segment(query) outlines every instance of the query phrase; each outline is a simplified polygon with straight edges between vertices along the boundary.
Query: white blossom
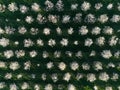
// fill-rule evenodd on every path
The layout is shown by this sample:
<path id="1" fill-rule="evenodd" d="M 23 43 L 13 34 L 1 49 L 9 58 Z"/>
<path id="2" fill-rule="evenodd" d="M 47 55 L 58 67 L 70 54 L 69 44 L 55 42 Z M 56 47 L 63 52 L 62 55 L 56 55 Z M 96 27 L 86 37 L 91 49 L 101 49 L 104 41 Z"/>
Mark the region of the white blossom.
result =
<path id="1" fill-rule="evenodd" d="M 75 55 L 76 57 L 81 58 L 83 56 L 81 51 L 78 51 Z"/>
<path id="2" fill-rule="evenodd" d="M 119 89 L 117 90 L 120 90 L 120 86 L 116 87 Z"/>
<path id="3" fill-rule="evenodd" d="M 94 61 L 93 66 L 94 70 L 98 70 L 96 71 L 101 70 L 103 69 L 102 64 L 102 63 L 98 61 Z"/>
<path id="4" fill-rule="evenodd" d="M 58 84 L 58 90 L 62 90 L 64 87 L 64 85 L 62 84 Z"/>
<path id="5" fill-rule="evenodd" d="M 91 32 L 93 35 L 97 35 L 100 34 L 101 30 L 101 28 L 96 26 L 96 27 L 93 28 Z"/>
<path id="6" fill-rule="evenodd" d="M 45 58 L 49 57 L 49 53 L 47 51 L 43 51 L 43 56 L 42 54 L 43 58 Z"/>
<path id="7" fill-rule="evenodd" d="M 118 38 L 116 36 L 112 36 L 109 40 L 109 45 L 112 46 L 116 45 L 117 44 Z"/>
<path id="8" fill-rule="evenodd" d="M 22 20 L 18 18 L 17 17 L 16 21 L 19 22 Z"/>
<path id="9" fill-rule="evenodd" d="M 23 50 L 16 50 L 15 53 L 17 58 L 19 58 L 25 56 L 25 51 Z"/>
<path id="10" fill-rule="evenodd" d="M 112 54 L 110 50 L 103 50 L 101 53 L 102 57 L 106 59 L 108 59 L 112 57 Z"/>
<path id="11" fill-rule="evenodd" d="M 95 74 L 91 73 L 87 74 L 87 81 L 93 82 L 97 79 L 96 78 Z"/>
<path id="12" fill-rule="evenodd" d="M 0 4 L 0 12 L 5 12 L 6 6 L 2 4 Z"/>
<path id="13" fill-rule="evenodd" d="M 112 87 L 108 86 L 104 88 L 106 89 L 104 90 L 113 90 Z"/>
<path id="14" fill-rule="evenodd" d="M 26 82 L 25 82 L 21 85 L 21 89 L 24 90 L 29 88 L 29 84 Z"/>
<path id="15" fill-rule="evenodd" d="M 0 35 L 5 33 L 5 32 L 0 26 Z"/>
<path id="16" fill-rule="evenodd" d="M 41 9 L 40 8 L 39 4 L 35 3 L 34 2 L 31 6 L 31 9 L 36 12 L 37 12 Z"/>
<path id="17" fill-rule="evenodd" d="M 27 7 L 24 5 L 20 5 L 20 12 L 24 14 L 28 11 L 28 7 Z"/>
<path id="18" fill-rule="evenodd" d="M 30 70 L 31 66 L 31 62 L 30 61 L 26 61 L 24 64 L 24 70 Z"/>
<path id="19" fill-rule="evenodd" d="M 22 20 L 18 18 L 17 17 L 16 21 L 19 22 Z"/>
<path id="20" fill-rule="evenodd" d="M 76 3 L 71 5 L 71 10 L 76 10 L 78 6 L 78 4 Z"/>
<path id="21" fill-rule="evenodd" d="M 44 90 L 53 90 L 53 86 L 51 84 L 47 84 L 47 86 L 46 84 Z"/>
<path id="22" fill-rule="evenodd" d="M 86 16 L 84 21 L 87 23 L 95 23 L 96 19 L 94 15 L 90 13 L 91 14 L 89 14 Z"/>
<path id="23" fill-rule="evenodd" d="M 25 39 L 24 42 L 24 47 L 28 47 L 33 46 L 34 43 L 33 42 L 31 39 Z"/>
<path id="24" fill-rule="evenodd" d="M 5 83 L 6 82 L 0 82 L 0 89 L 2 89 L 6 86 Z"/>
<path id="25" fill-rule="evenodd" d="M 76 88 L 73 84 L 69 84 L 68 86 L 68 90 L 76 90 Z"/>
<path id="26" fill-rule="evenodd" d="M 70 57 L 72 57 L 72 54 L 74 54 L 70 51 L 66 51 L 65 54 Z"/>
<path id="27" fill-rule="evenodd" d="M 40 67 L 40 64 L 38 62 L 37 67 Z"/>
<path id="28" fill-rule="evenodd" d="M 117 3 L 117 8 L 119 12 L 120 10 L 120 3 Z"/>
<path id="29" fill-rule="evenodd" d="M 58 11 L 63 11 L 64 9 L 64 5 L 62 1 L 63 0 L 58 0 L 55 6 Z"/>
<path id="30" fill-rule="evenodd" d="M 92 39 L 88 38 L 86 39 L 85 40 L 85 44 L 83 45 L 90 47 L 93 43 Z"/>
<path id="31" fill-rule="evenodd" d="M 94 86 L 94 90 L 98 90 L 98 86 Z"/>
<path id="32" fill-rule="evenodd" d="M 13 34 L 14 34 L 15 28 L 9 26 L 5 26 L 5 33 L 10 35 Z"/>
<path id="33" fill-rule="evenodd" d="M 113 4 L 111 3 L 110 2 L 107 6 L 107 9 L 110 10 L 113 8 Z"/>
<path id="34" fill-rule="evenodd" d="M 95 56 L 96 54 L 97 53 L 93 50 L 92 50 L 89 56 Z"/>
<path id="35" fill-rule="evenodd" d="M 99 36 L 96 40 L 96 44 L 100 46 L 103 46 L 105 42 L 105 39 L 102 35 L 100 38 Z"/>
<path id="36" fill-rule="evenodd" d="M 33 51 L 29 52 L 30 57 L 36 57 L 37 53 L 34 49 Z"/>
<path id="37" fill-rule="evenodd" d="M 60 42 L 61 45 L 62 43 L 62 46 L 67 46 L 68 44 L 68 39 L 63 38 Z"/>
<path id="38" fill-rule="evenodd" d="M 83 74 L 81 73 L 77 73 L 76 78 L 78 81 L 83 78 Z"/>
<path id="39" fill-rule="evenodd" d="M 34 90 L 40 90 L 40 85 L 36 84 L 34 86 Z"/>
<path id="40" fill-rule="evenodd" d="M 80 43 L 77 41 L 78 40 L 74 41 L 74 45 L 78 45 Z"/>
<path id="41" fill-rule="evenodd" d="M 90 69 L 90 65 L 88 63 L 84 62 L 82 65 L 83 70 L 89 70 Z"/>
<path id="42" fill-rule="evenodd" d="M 57 19 L 59 18 L 55 15 L 49 15 L 48 18 L 49 21 L 53 23 L 57 23 L 59 21 Z"/>
<path id="43" fill-rule="evenodd" d="M 109 64 L 105 67 L 110 68 L 115 68 L 115 63 L 114 65 L 111 61 L 110 63 L 107 63 Z"/>
<path id="44" fill-rule="evenodd" d="M 15 2 L 13 2 L 8 5 L 8 10 L 12 12 L 14 12 L 18 10 L 18 8 Z"/>
<path id="45" fill-rule="evenodd" d="M 62 69 L 62 71 L 66 69 L 66 64 L 64 62 L 60 62 L 58 66 L 61 71 Z"/>
<path id="46" fill-rule="evenodd" d="M 7 67 L 5 62 L 1 61 L 0 62 L 0 68 L 6 68 Z"/>
<path id="47" fill-rule="evenodd" d="M 53 62 L 49 62 L 46 64 L 47 68 L 47 69 L 51 69 L 54 65 Z"/>
<path id="48" fill-rule="evenodd" d="M 99 75 L 99 79 L 106 82 L 109 80 L 109 75 L 105 72 L 101 72 Z"/>
<path id="49" fill-rule="evenodd" d="M 110 63 L 107 63 L 109 64 L 105 67 L 110 68 L 115 68 L 115 63 L 114 65 L 111 61 Z"/>
<path id="50" fill-rule="evenodd" d="M 39 38 L 38 40 L 37 38 L 37 43 L 39 46 L 43 46 L 44 44 L 43 40 Z"/>
<path id="51" fill-rule="evenodd" d="M 90 9 L 91 5 L 89 2 L 85 1 L 84 1 L 81 6 L 81 10 L 86 11 Z"/>
<path id="52" fill-rule="evenodd" d="M 103 4 L 101 3 L 96 3 L 95 5 L 95 9 L 98 10 L 102 7 L 103 7 Z"/>
<path id="53" fill-rule="evenodd" d="M 5 51 L 4 52 L 4 56 L 8 59 L 14 56 L 14 54 L 12 50 L 7 50 Z"/>
<path id="54" fill-rule="evenodd" d="M 71 26 L 68 30 L 68 34 L 71 34 L 69 35 L 73 34 L 74 31 L 72 27 Z"/>
<path id="55" fill-rule="evenodd" d="M 34 79 L 36 78 L 36 75 L 35 74 L 31 74 L 31 78 Z"/>
<path id="56" fill-rule="evenodd" d="M 18 89 L 15 83 L 14 84 L 10 84 L 10 90 L 18 90 Z"/>
<path id="57" fill-rule="evenodd" d="M 47 0 L 45 1 L 46 11 L 52 10 L 54 6 L 54 5 L 51 1 Z"/>
<path id="58" fill-rule="evenodd" d="M 13 43 L 17 46 L 19 43 L 20 42 L 16 41 Z"/>
<path id="59" fill-rule="evenodd" d="M 81 26 L 81 28 L 79 30 L 79 34 L 84 35 L 86 35 L 88 32 L 87 26 Z"/>
<path id="60" fill-rule="evenodd" d="M 25 19 L 25 21 L 29 24 L 31 24 L 34 20 L 32 16 L 27 16 Z"/>
<path id="61" fill-rule="evenodd" d="M 66 23 L 70 22 L 70 16 L 68 15 L 64 15 L 62 19 L 62 23 Z"/>
<path id="62" fill-rule="evenodd" d="M 68 72 L 64 74 L 63 79 L 64 80 L 68 82 L 69 82 L 70 78 L 71 78 L 71 74 Z"/>
<path id="63" fill-rule="evenodd" d="M 71 69 L 75 71 L 76 70 L 79 68 L 79 64 L 78 63 L 74 61 L 74 63 L 73 61 L 70 65 Z"/>
<path id="64" fill-rule="evenodd" d="M 42 80 L 45 81 L 46 80 L 46 76 L 47 76 L 44 72 L 41 76 Z"/>
<path id="65" fill-rule="evenodd" d="M 57 27 L 56 30 L 57 34 L 60 35 L 62 34 L 62 31 L 60 27 Z"/>
<path id="66" fill-rule="evenodd" d="M 49 35 L 51 30 L 48 28 L 44 28 L 43 32 L 45 35 Z"/>
<path id="67" fill-rule="evenodd" d="M 81 13 L 77 13 L 73 19 L 74 22 L 77 23 L 81 22 L 82 20 L 82 14 Z"/>
<path id="68" fill-rule="evenodd" d="M 51 77 L 53 81 L 53 82 L 57 82 L 58 81 L 58 77 L 57 73 L 53 74 L 52 73 Z"/>
<path id="69" fill-rule="evenodd" d="M 54 53 L 54 57 L 57 58 L 59 58 L 61 56 L 61 52 L 59 51 L 55 51 Z"/>
<path id="70" fill-rule="evenodd" d="M 37 18 L 38 23 L 42 24 L 46 22 L 47 21 L 46 18 L 47 17 L 45 17 L 40 14 L 39 15 L 38 13 Z"/>
<path id="71" fill-rule="evenodd" d="M 103 29 L 103 33 L 108 35 L 112 35 L 113 33 L 113 28 L 112 28 L 109 26 L 105 26 Z"/>
<path id="72" fill-rule="evenodd" d="M 9 68 L 13 70 L 14 71 L 20 68 L 20 66 L 18 62 L 16 61 L 14 62 L 10 62 Z"/>
<path id="73" fill-rule="evenodd" d="M 0 45 L 4 47 L 8 46 L 10 41 L 9 40 L 9 39 L 2 37 L 0 40 Z"/>
<path id="74" fill-rule="evenodd" d="M 18 31 L 20 34 L 25 34 L 27 31 L 25 27 L 20 27 L 19 26 Z"/>
<path id="75" fill-rule="evenodd" d="M 38 28 L 31 28 L 30 31 L 31 35 L 35 35 L 38 34 Z"/>
<path id="76" fill-rule="evenodd" d="M 113 73 L 112 78 L 110 78 L 114 81 L 117 81 L 119 78 L 119 74 L 117 73 Z"/>
<path id="77" fill-rule="evenodd" d="M 117 68 L 120 69 L 120 63 L 116 63 L 118 64 Z"/>
<path id="78" fill-rule="evenodd" d="M 40 14 L 39 15 L 38 13 L 37 18 L 38 23 L 42 24 L 46 22 L 47 21 L 46 18 L 47 17 L 45 17 Z"/>
<path id="79" fill-rule="evenodd" d="M 4 78 L 7 79 L 11 79 L 12 78 L 12 74 L 10 73 L 6 73 Z"/>
<path id="80" fill-rule="evenodd" d="M 115 14 L 115 16 L 114 14 L 110 20 L 111 20 L 111 21 L 116 23 L 120 21 L 120 15 Z"/>
<path id="81" fill-rule="evenodd" d="M 22 78 L 23 75 L 22 74 L 18 74 L 17 76 L 17 80 L 18 79 Z"/>
<path id="82" fill-rule="evenodd" d="M 118 59 L 120 55 L 120 51 L 118 51 L 114 53 L 114 57 Z"/>
<path id="83" fill-rule="evenodd" d="M 108 18 L 107 14 L 103 14 L 99 16 L 98 20 L 100 23 L 104 23 L 108 21 L 109 17 Z"/>
<path id="84" fill-rule="evenodd" d="M 54 39 L 49 39 L 48 44 L 48 45 L 52 47 L 55 46 L 56 42 Z"/>

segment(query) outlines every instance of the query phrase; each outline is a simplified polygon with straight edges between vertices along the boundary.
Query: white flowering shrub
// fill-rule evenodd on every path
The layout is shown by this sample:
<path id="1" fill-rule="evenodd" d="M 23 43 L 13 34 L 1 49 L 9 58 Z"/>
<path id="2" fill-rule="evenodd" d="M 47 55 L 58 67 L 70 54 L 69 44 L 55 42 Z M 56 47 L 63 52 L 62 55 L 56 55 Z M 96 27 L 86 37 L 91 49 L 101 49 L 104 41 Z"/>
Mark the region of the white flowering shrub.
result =
<path id="1" fill-rule="evenodd" d="M 120 20 L 120 0 L 0 0 L 0 90 L 120 90 L 120 49 L 120 26 L 119 28 Z"/>

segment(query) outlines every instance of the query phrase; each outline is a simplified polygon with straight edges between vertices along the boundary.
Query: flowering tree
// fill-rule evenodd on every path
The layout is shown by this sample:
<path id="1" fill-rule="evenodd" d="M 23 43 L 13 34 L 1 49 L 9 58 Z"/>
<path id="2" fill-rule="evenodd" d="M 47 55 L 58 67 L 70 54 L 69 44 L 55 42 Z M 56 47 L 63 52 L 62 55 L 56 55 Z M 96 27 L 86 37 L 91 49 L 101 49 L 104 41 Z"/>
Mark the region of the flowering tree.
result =
<path id="1" fill-rule="evenodd" d="M 119 63 L 120 56 L 120 52 L 119 48 L 120 42 L 120 30 L 119 26 L 120 20 L 120 15 L 119 13 L 120 9 L 120 5 L 119 0 L 103 0 L 99 1 L 91 0 L 0 0 L 0 90 L 120 90 L 119 79 L 120 81 L 120 72 L 119 74 L 120 66 L 120 61 Z"/>

